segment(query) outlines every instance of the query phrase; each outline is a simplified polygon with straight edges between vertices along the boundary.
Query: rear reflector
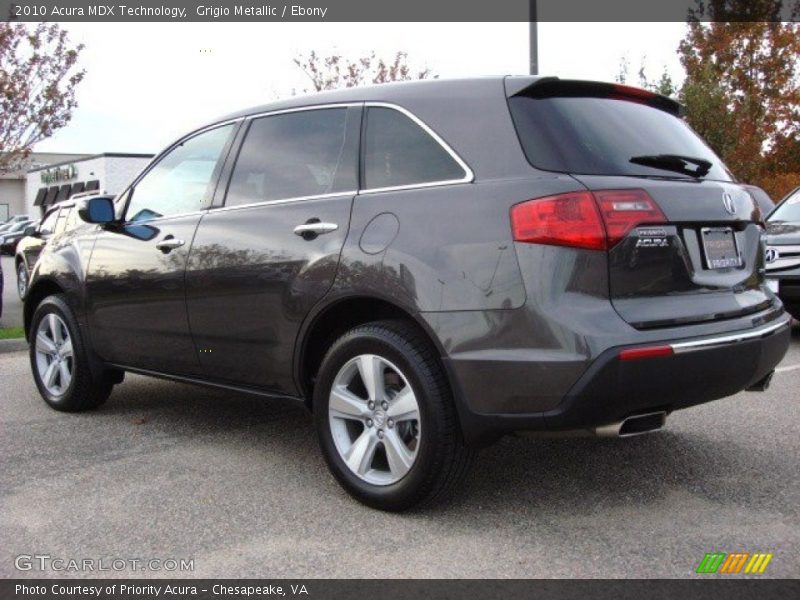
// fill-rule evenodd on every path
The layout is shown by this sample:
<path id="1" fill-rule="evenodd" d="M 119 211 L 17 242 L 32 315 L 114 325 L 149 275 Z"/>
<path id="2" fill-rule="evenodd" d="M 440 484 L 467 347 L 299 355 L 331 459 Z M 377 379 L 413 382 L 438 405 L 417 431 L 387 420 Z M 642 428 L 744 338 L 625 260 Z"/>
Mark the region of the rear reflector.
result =
<path id="1" fill-rule="evenodd" d="M 661 346 L 657 346 L 637 348 L 628 349 L 620 351 L 619 356 L 619 360 L 626 361 L 644 359 L 665 356 L 670 356 L 674 354 L 672 347 L 668 345 Z"/>
<path id="2" fill-rule="evenodd" d="M 643 189 L 611 190 L 573 192 L 531 200 L 513 206 L 511 210 L 511 222 L 515 241 L 574 247 L 596 250 L 610 249 L 622 239 L 634 228 L 643 224 L 660 224 L 666 222 L 666 218 L 656 203 Z"/>

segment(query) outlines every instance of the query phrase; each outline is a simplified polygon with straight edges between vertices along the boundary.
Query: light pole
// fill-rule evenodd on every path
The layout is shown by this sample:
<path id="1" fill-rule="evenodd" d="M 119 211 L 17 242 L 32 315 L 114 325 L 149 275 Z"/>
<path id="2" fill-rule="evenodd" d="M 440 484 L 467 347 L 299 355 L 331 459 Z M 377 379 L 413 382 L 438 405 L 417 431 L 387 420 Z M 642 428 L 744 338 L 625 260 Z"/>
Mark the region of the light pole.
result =
<path id="1" fill-rule="evenodd" d="M 529 71 L 531 75 L 538 75 L 538 42 L 537 19 L 537 0 L 529 0 L 529 32 L 530 36 L 529 43 Z"/>

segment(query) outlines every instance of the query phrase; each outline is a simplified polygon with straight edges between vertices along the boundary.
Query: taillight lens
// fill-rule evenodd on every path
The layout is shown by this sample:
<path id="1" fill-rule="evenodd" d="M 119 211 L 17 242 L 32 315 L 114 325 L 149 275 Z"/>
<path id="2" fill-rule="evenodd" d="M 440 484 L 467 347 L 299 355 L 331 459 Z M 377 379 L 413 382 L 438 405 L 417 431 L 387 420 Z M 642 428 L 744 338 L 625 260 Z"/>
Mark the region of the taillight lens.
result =
<path id="1" fill-rule="evenodd" d="M 665 223 L 666 219 L 663 213 L 655 202 L 644 190 L 633 189 L 631 190 L 604 190 L 592 192 L 598 202 L 608 235 L 608 248 L 613 247 L 634 228 L 643 224 L 658 224 Z"/>
<path id="2" fill-rule="evenodd" d="M 628 190 L 610 190 L 575 192 L 531 200 L 514 206 L 511 211 L 512 228 L 515 241 L 574 247 L 597 250 L 610 249 L 626 236 L 633 228 L 643 224 L 658 224 L 667 222 L 665 216 L 653 199 L 644 190 L 632 189 Z"/>
<path id="3" fill-rule="evenodd" d="M 570 193 L 536 199 L 516 205 L 511 210 L 511 217 L 514 240 L 522 242 L 548 244 L 602 250 L 606 248 L 606 237 L 602 221 L 591 191 Z"/>

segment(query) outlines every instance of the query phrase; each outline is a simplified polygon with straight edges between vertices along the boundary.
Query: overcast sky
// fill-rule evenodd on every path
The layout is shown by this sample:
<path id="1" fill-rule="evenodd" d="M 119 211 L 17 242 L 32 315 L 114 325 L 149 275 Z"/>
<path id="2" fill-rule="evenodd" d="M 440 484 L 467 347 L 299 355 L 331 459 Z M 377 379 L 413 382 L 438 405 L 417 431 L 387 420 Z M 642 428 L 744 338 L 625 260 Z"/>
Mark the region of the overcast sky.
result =
<path id="1" fill-rule="evenodd" d="M 70 125 L 36 147 L 40 151 L 97 153 L 104 152 L 155 152 L 185 132 L 216 117 L 249 106 L 263 104 L 305 88 L 309 84 L 292 60 L 298 53 L 339 54 L 354 58 L 373 51 L 388 58 L 400 49 L 408 53 L 412 66 L 431 69 L 442 78 L 467 76 L 528 73 L 528 24 L 330 23 L 136 23 L 63 23 L 73 41 L 86 44 L 80 60 L 87 73 L 78 90 L 79 106 Z M 539 25 L 539 58 L 541 74 L 612 81 L 618 72 L 622 56 L 628 59 L 634 80 L 643 58 L 650 77 L 657 77 L 665 67 L 678 82 L 683 75 L 675 50 L 686 29 L 685 23 L 543 23 Z"/>

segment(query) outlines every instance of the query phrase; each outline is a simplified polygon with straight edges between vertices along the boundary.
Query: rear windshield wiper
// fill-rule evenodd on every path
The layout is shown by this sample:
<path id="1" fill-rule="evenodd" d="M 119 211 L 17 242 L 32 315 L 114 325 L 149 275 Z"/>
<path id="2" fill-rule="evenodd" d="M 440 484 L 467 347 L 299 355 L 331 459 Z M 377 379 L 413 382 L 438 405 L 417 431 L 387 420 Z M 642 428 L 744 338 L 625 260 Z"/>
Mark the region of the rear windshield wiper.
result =
<path id="1" fill-rule="evenodd" d="M 689 156 L 670 154 L 660 154 L 656 155 L 649 155 L 635 156 L 630 159 L 630 163 L 661 169 L 673 171 L 689 175 L 695 177 L 703 177 L 708 173 L 713 165 L 710 161 L 704 159 Z"/>

